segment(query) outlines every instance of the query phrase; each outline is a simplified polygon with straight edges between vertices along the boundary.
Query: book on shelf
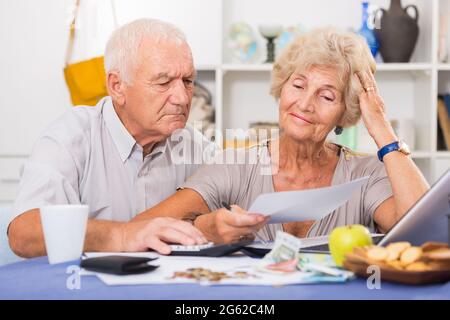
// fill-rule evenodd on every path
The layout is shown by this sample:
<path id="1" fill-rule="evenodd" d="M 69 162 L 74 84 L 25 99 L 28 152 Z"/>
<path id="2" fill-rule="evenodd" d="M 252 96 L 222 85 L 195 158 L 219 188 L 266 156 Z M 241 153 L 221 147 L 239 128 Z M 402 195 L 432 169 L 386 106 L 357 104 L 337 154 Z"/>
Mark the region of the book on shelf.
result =
<path id="1" fill-rule="evenodd" d="M 443 96 L 443 98 L 447 111 L 447 113 L 450 117 L 450 94 L 447 94 Z"/>
<path id="2" fill-rule="evenodd" d="M 440 98 L 438 100 L 438 131 L 438 149 L 442 150 L 443 149 L 450 150 L 450 95 L 445 95 L 444 99 Z"/>

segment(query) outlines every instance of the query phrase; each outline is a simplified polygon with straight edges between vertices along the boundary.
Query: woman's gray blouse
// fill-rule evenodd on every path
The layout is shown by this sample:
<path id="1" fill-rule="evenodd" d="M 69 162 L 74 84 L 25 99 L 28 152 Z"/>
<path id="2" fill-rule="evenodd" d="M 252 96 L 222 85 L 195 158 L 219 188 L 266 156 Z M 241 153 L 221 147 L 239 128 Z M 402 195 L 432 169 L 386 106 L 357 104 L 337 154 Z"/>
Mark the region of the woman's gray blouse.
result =
<path id="1" fill-rule="evenodd" d="M 235 204 L 248 210 L 259 194 L 275 192 L 270 168 L 271 160 L 267 142 L 247 149 L 228 149 L 222 152 L 217 159 L 226 160 L 219 164 L 205 164 L 182 185 L 180 189 L 188 188 L 194 190 L 202 196 L 211 211 L 221 208 L 223 201 L 231 204 Z M 315 222 L 308 232 L 308 237 L 327 235 L 337 226 L 356 224 L 361 224 L 367 226 L 371 232 L 376 232 L 376 227 L 373 218 L 374 213 L 380 204 L 387 199 L 393 196 L 392 189 L 383 163 L 374 156 L 363 155 L 354 152 L 340 145 L 339 158 L 332 180 L 332 185 L 342 184 L 366 176 L 370 176 L 369 180 L 352 196 L 348 202 L 332 212 L 324 218 Z M 276 231 L 284 229 L 281 224 L 270 224 L 259 230 L 259 235 L 268 240 L 274 240 Z"/>

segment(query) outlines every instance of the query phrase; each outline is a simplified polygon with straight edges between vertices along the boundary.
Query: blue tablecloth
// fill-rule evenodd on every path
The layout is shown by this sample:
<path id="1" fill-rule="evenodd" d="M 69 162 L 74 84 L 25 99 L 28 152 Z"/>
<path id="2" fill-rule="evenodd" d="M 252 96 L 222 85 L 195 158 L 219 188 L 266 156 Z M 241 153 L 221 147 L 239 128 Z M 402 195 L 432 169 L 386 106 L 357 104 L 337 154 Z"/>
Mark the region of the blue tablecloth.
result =
<path id="1" fill-rule="evenodd" d="M 406 299 L 450 299 L 450 283 L 416 287 L 383 282 L 380 289 L 368 289 L 364 279 L 356 279 L 343 284 L 331 284 L 297 285 L 278 287 L 246 286 L 204 286 L 187 284 L 169 285 L 112 286 L 107 286 L 95 276 L 82 276 L 81 281 L 81 288 L 72 290 L 67 288 L 66 283 L 70 274 L 66 273 L 68 266 L 78 264 L 78 261 L 55 265 L 49 265 L 45 256 L 0 267 L 0 299 L 171 299 L 176 300 L 217 299 L 250 300 L 269 299 Z"/>

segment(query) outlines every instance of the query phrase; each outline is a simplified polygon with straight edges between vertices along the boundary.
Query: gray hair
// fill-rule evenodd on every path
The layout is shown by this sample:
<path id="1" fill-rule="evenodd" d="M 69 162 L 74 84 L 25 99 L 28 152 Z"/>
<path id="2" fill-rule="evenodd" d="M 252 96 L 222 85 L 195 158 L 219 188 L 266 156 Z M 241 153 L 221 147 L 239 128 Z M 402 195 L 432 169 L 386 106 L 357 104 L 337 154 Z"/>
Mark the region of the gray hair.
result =
<path id="1" fill-rule="evenodd" d="M 344 90 L 343 94 L 344 98 L 345 110 L 342 116 L 342 127 L 348 127 L 357 123 L 361 116 L 359 101 L 360 87 L 357 80 L 352 76 L 355 72 L 360 71 L 370 70 L 374 73 L 376 69 L 376 63 L 364 38 L 354 33 L 330 27 L 326 27 L 312 30 L 304 34 L 299 36 L 283 51 L 274 64 L 272 74 L 271 93 L 275 98 L 279 98 L 284 85 L 293 73 L 300 70 L 305 70 L 311 66 L 326 66 L 335 68 L 340 75 L 340 80 Z"/>
<path id="2" fill-rule="evenodd" d="M 138 53 L 140 44 L 144 38 L 151 38 L 157 41 L 161 39 L 170 41 L 180 45 L 186 42 L 186 38 L 184 33 L 179 28 L 172 24 L 162 21 L 154 19 L 143 18 L 133 21 L 122 26 L 115 30 L 109 39 L 106 46 L 104 57 L 104 64 L 106 73 L 114 70 L 119 72 L 122 80 L 127 83 L 131 83 L 132 79 L 132 72 L 139 60 Z"/>

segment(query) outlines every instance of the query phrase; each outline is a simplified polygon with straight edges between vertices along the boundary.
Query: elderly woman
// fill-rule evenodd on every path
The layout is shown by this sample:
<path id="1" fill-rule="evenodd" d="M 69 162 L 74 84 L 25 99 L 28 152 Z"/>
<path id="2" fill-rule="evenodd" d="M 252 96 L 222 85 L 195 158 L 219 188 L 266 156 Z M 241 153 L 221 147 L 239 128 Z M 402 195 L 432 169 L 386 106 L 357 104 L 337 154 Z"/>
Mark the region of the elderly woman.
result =
<path id="1" fill-rule="evenodd" d="M 256 232 L 263 238 L 271 240 L 277 230 L 284 230 L 299 237 L 315 236 L 328 234 L 337 226 L 356 224 L 366 225 L 372 231 L 387 232 L 429 188 L 425 180 L 411 159 L 406 144 L 398 139 L 386 117 L 384 104 L 379 92 L 373 75 L 376 65 L 364 40 L 355 34 L 328 28 L 312 31 L 299 37 L 280 55 L 273 68 L 271 93 L 279 102 L 279 125 L 281 129 L 279 139 L 268 141 L 256 147 L 258 156 L 256 163 L 205 165 L 185 182 L 176 194 L 136 218 L 143 219 L 155 216 L 189 217 L 195 212 L 193 222 L 208 239 L 217 243 L 232 242 Z M 259 214 L 246 212 L 259 194 L 271 192 L 310 189 L 345 183 L 369 175 L 369 179 L 348 202 L 320 220 L 282 224 L 267 224 L 268 219 Z M 360 155 L 345 147 L 326 141 L 328 135 L 333 129 L 337 135 L 345 128 L 356 124 L 361 118 L 379 149 L 378 157 Z M 270 175 L 261 173 L 262 166 L 269 163 L 272 170 Z M 234 204 L 234 214 L 222 207 L 222 202 Z M 252 148 L 242 151 L 248 155 Z"/>

